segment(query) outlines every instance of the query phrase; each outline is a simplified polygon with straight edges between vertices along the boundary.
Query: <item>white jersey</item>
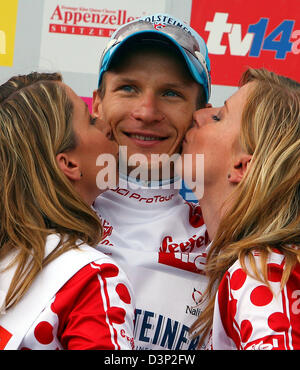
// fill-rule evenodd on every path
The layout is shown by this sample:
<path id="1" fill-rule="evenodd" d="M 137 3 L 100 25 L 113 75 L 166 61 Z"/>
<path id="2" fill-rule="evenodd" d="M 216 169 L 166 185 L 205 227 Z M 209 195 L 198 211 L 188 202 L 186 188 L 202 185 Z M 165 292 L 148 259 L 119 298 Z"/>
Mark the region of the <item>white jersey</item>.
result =
<path id="1" fill-rule="evenodd" d="M 200 309 L 196 306 L 206 287 L 206 278 L 203 273 L 204 266 L 206 261 L 206 248 L 208 244 L 208 237 L 199 204 L 187 203 L 181 196 L 173 183 L 172 189 L 159 188 L 153 189 L 142 187 L 132 190 L 121 183 L 117 188 L 106 192 L 96 199 L 94 207 L 102 220 L 104 227 L 104 238 L 99 246 L 100 250 L 109 255 L 121 265 L 131 281 L 136 299 L 136 309 L 134 338 L 136 349 L 197 349 L 198 339 L 192 340 L 189 335 L 189 328 L 200 313 Z"/>

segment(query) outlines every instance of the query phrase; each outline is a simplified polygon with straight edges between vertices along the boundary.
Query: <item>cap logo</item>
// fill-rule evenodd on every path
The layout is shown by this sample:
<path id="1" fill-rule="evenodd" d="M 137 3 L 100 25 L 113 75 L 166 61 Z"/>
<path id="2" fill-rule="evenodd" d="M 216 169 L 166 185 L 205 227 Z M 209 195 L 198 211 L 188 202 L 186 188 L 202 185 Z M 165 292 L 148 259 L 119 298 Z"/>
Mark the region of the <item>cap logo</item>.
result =
<path id="1" fill-rule="evenodd" d="M 145 21 L 151 23 L 156 30 L 158 30 L 167 26 L 176 26 L 180 28 L 188 33 L 192 35 L 190 31 L 183 22 L 166 15 L 160 15 L 159 13 L 159 15 L 148 17 L 141 18 Z"/>
<path id="2" fill-rule="evenodd" d="M 159 30 L 165 27 L 166 27 L 166 26 L 160 23 L 158 24 L 154 24 L 154 28 L 157 30 Z"/>

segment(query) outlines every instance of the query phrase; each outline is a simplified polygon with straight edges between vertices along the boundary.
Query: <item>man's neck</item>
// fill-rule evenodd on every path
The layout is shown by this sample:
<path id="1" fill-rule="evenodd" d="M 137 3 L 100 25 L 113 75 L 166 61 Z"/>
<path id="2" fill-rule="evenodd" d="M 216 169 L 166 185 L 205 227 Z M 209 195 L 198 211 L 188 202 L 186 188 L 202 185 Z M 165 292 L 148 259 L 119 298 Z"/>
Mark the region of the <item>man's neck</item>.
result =
<path id="1" fill-rule="evenodd" d="M 180 177 L 175 177 L 164 179 L 152 180 L 150 177 L 150 180 L 146 179 L 139 179 L 135 177 L 131 176 L 129 176 L 123 173 L 119 173 L 119 175 L 120 183 L 124 183 L 128 182 L 129 186 L 132 184 L 145 188 L 154 189 L 163 188 L 167 189 L 168 187 L 173 188 L 174 186 L 173 184 L 181 181 Z"/>

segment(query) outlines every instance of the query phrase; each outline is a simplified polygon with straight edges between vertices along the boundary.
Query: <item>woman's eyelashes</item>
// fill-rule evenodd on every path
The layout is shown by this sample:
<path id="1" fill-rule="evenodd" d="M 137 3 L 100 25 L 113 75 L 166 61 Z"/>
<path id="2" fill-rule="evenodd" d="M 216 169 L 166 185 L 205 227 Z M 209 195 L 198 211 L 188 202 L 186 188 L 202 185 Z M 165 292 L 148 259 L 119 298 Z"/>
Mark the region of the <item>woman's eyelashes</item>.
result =
<path id="1" fill-rule="evenodd" d="M 217 115 L 212 115 L 212 118 L 213 120 L 218 122 L 219 120 L 220 122 L 220 117 Z"/>

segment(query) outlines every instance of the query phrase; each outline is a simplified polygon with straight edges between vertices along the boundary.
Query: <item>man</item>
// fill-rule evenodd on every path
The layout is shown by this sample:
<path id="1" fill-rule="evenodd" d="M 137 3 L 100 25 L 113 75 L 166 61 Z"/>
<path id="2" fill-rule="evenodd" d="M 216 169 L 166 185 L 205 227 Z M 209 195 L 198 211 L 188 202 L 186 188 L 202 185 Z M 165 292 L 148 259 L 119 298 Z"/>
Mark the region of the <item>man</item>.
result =
<path id="1" fill-rule="evenodd" d="M 197 349 L 198 338 L 192 340 L 187 332 L 201 310 L 196 306 L 207 283 L 203 273 L 208 239 L 199 206 L 187 202 L 180 196 L 178 186 L 182 182 L 176 178 L 171 161 L 158 161 L 152 156 L 165 154 L 169 157 L 180 152 L 182 141 L 186 131 L 191 126 L 193 111 L 206 106 L 210 95 L 210 66 L 205 43 L 196 32 L 179 20 L 165 14 L 156 14 L 122 26 L 114 33 L 103 54 L 100 64 L 99 89 L 93 95 L 93 114 L 111 126 L 114 137 L 122 150 L 119 186 L 96 199 L 94 206 L 103 222 L 105 235 L 99 249 L 110 255 L 122 265 L 132 282 L 136 297 L 135 340 L 136 349 Z M 131 160 L 137 156 L 140 161 Z M 169 173 L 164 171 L 169 165 Z M 153 182 L 153 173 L 157 174 Z"/>

